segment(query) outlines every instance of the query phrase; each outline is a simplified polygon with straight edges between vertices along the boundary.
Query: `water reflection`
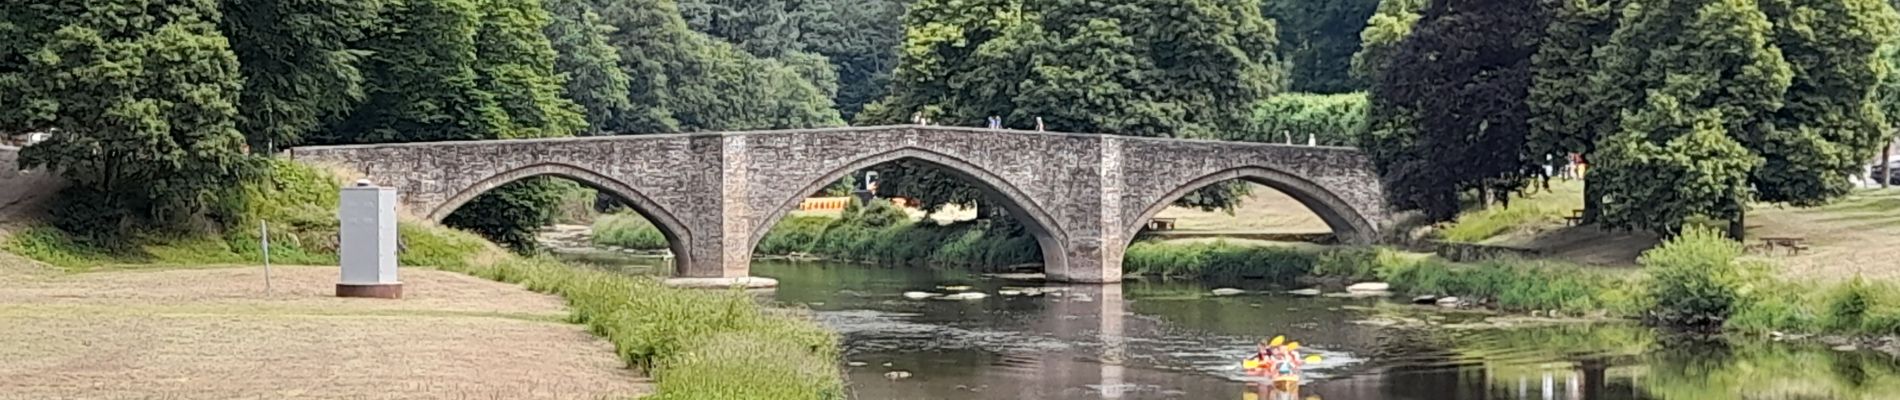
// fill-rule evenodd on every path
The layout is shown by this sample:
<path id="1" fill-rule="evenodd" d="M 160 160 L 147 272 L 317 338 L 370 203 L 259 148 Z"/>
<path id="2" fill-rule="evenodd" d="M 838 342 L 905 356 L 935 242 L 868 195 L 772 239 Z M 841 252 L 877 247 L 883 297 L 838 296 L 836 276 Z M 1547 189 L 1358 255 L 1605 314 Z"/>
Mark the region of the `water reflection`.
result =
<path id="1" fill-rule="evenodd" d="M 780 302 L 811 307 L 822 322 L 843 334 L 851 390 L 858 399 L 1225 399 L 1426 400 L 1871 399 L 1900 399 L 1900 361 L 1878 353 L 1832 351 L 1826 347 L 1748 342 L 1686 341 L 1629 324 L 1576 324 L 1506 329 L 1460 329 L 1456 327 L 1485 317 L 1447 314 L 1427 308 L 1359 300 L 1258 295 L 1210 297 L 1205 286 L 1183 283 L 1132 283 L 1119 286 L 1056 286 L 991 279 L 956 271 L 814 263 L 765 263 L 753 267 L 756 274 L 779 279 L 782 286 L 769 296 Z M 1308 384 L 1293 391 L 1253 383 L 1237 364 L 1260 338 L 1284 333 L 1327 361 L 1307 369 Z M 966 285 L 993 296 L 979 300 L 911 300 L 900 296 L 905 291 L 945 292 L 943 285 Z M 997 295 L 1028 286 L 1052 292 L 1038 297 Z M 892 380 L 883 375 L 894 370 L 914 373 L 910 379 Z"/>

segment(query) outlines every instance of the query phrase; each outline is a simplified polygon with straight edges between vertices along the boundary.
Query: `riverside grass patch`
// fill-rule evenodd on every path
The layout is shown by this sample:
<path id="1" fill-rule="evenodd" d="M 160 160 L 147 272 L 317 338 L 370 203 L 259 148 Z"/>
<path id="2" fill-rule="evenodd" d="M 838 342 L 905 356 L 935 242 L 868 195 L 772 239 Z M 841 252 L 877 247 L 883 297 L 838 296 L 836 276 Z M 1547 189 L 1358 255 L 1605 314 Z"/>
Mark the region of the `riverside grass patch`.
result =
<path id="1" fill-rule="evenodd" d="M 543 258 L 512 258 L 496 263 L 449 266 L 442 269 L 509 283 L 516 283 L 534 291 L 558 295 L 566 299 L 572 311 L 570 319 L 611 342 L 623 360 L 650 373 L 660 390 L 651 398 L 688 400 L 845 399 L 844 385 L 835 361 L 840 357 L 837 335 L 814 324 L 800 311 L 763 307 L 742 291 L 709 291 L 667 288 L 655 279 L 575 267 Z"/>
<path id="2" fill-rule="evenodd" d="M 787 217 L 768 231 L 754 250 L 754 254 L 775 255 L 810 254 L 834 260 L 906 265 L 950 266 L 989 269 L 1040 262 L 1041 251 L 1035 239 L 1027 235 L 1015 222 L 982 220 L 943 224 L 930 220 L 911 222 L 901 209 L 883 200 L 875 200 L 868 205 L 859 205 L 855 200 L 837 217 L 808 215 Z M 642 250 L 667 249 L 667 242 L 656 227 L 636 214 L 612 214 L 597 220 L 594 226 L 594 244 Z"/>

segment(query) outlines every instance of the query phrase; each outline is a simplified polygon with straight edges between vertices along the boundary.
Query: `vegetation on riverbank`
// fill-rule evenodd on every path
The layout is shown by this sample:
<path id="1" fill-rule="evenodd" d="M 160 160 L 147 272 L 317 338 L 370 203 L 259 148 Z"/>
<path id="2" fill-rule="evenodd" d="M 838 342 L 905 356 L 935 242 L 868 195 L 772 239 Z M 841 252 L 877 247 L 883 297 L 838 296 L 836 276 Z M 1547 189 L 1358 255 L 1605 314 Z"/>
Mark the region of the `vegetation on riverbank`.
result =
<path id="1" fill-rule="evenodd" d="M 644 369 L 660 385 L 659 399 L 842 399 L 842 379 L 834 364 L 839 354 L 836 337 L 798 313 L 759 305 L 744 293 L 711 292 L 666 288 L 654 279 L 597 271 L 509 253 L 473 234 L 433 225 L 403 222 L 399 230 L 404 249 L 399 256 L 402 265 L 436 268 L 524 286 L 531 290 L 558 295 L 568 300 L 572 321 L 611 341 L 627 364 Z M 86 242 L 75 235 L 49 227 L 35 227 L 0 240 L 0 249 L 74 271 L 108 268 L 144 268 L 256 263 L 262 259 L 256 232 L 169 232 L 134 235 L 132 241 L 110 246 Z M 254 226 L 261 222 L 269 222 L 273 263 L 335 264 L 336 260 L 336 210 L 339 179 L 326 172 L 291 162 L 274 162 L 272 177 L 246 185 L 237 207 L 220 213 L 248 222 L 234 226 Z"/>
<path id="2" fill-rule="evenodd" d="M 900 208 L 884 200 L 875 200 L 867 206 L 854 201 L 836 217 L 808 215 L 788 217 L 772 228 L 755 248 L 755 253 L 765 255 L 812 255 L 840 261 L 871 262 L 883 264 L 949 266 L 983 269 L 992 269 L 1040 261 L 1040 250 L 1034 238 L 1028 235 L 1020 224 L 1005 220 L 963 221 L 945 224 L 929 219 L 914 221 Z M 611 214 L 598 219 L 593 226 L 594 244 L 642 250 L 661 250 L 667 248 L 667 242 L 659 230 L 635 214 Z"/>

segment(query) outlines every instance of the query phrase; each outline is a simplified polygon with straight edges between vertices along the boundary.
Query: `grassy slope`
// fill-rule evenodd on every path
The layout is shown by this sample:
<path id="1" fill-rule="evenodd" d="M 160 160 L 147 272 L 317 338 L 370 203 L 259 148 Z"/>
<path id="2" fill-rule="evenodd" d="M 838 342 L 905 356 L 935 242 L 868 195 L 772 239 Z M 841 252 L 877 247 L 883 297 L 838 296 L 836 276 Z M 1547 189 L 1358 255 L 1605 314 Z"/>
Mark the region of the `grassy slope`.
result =
<path id="1" fill-rule="evenodd" d="M 1879 280 L 1900 280 L 1900 264 L 1890 260 L 1900 259 L 1900 189 L 1860 191 L 1831 205 L 1812 208 L 1798 208 L 1756 204 L 1748 217 L 1748 233 L 1751 238 L 1772 237 L 1801 237 L 1807 240 L 1811 249 L 1797 256 L 1781 252 L 1752 254 L 1781 266 L 1781 272 L 1793 277 L 1838 281 L 1860 275 Z M 1590 227 L 1565 227 L 1562 218 L 1582 205 L 1582 185 L 1578 182 L 1553 182 L 1553 191 L 1528 195 L 1514 201 L 1510 208 L 1497 207 L 1469 212 L 1440 230 L 1441 237 L 1449 241 L 1518 247 L 1542 250 L 1551 258 L 1593 265 L 1632 266 L 1642 252 L 1659 244 L 1659 236 L 1641 232 L 1609 232 Z"/>

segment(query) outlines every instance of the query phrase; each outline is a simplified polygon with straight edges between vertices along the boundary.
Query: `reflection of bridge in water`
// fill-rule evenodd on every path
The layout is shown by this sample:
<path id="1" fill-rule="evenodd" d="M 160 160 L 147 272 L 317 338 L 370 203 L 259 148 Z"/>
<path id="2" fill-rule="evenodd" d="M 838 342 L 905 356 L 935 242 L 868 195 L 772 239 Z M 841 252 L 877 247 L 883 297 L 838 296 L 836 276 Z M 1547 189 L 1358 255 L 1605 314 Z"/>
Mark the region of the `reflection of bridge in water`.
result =
<path id="1" fill-rule="evenodd" d="M 551 175 L 568 178 L 618 197 L 661 229 L 679 260 L 674 274 L 685 277 L 748 277 L 752 250 L 772 226 L 809 195 L 855 171 L 896 160 L 915 160 L 938 166 L 978 187 L 1022 221 L 1039 243 L 1050 279 L 1074 282 L 1119 282 L 1122 254 L 1146 221 L 1189 192 L 1224 180 L 1245 179 L 1283 191 L 1312 210 L 1345 241 L 1371 241 L 1388 219 L 1379 183 L 1364 155 L 1355 149 L 1115 136 L 909 126 L 755 132 L 649 135 L 576 138 L 305 147 L 290 150 L 295 159 L 352 168 L 375 183 L 398 188 L 408 213 L 439 220 L 482 193 L 525 177 Z"/>

